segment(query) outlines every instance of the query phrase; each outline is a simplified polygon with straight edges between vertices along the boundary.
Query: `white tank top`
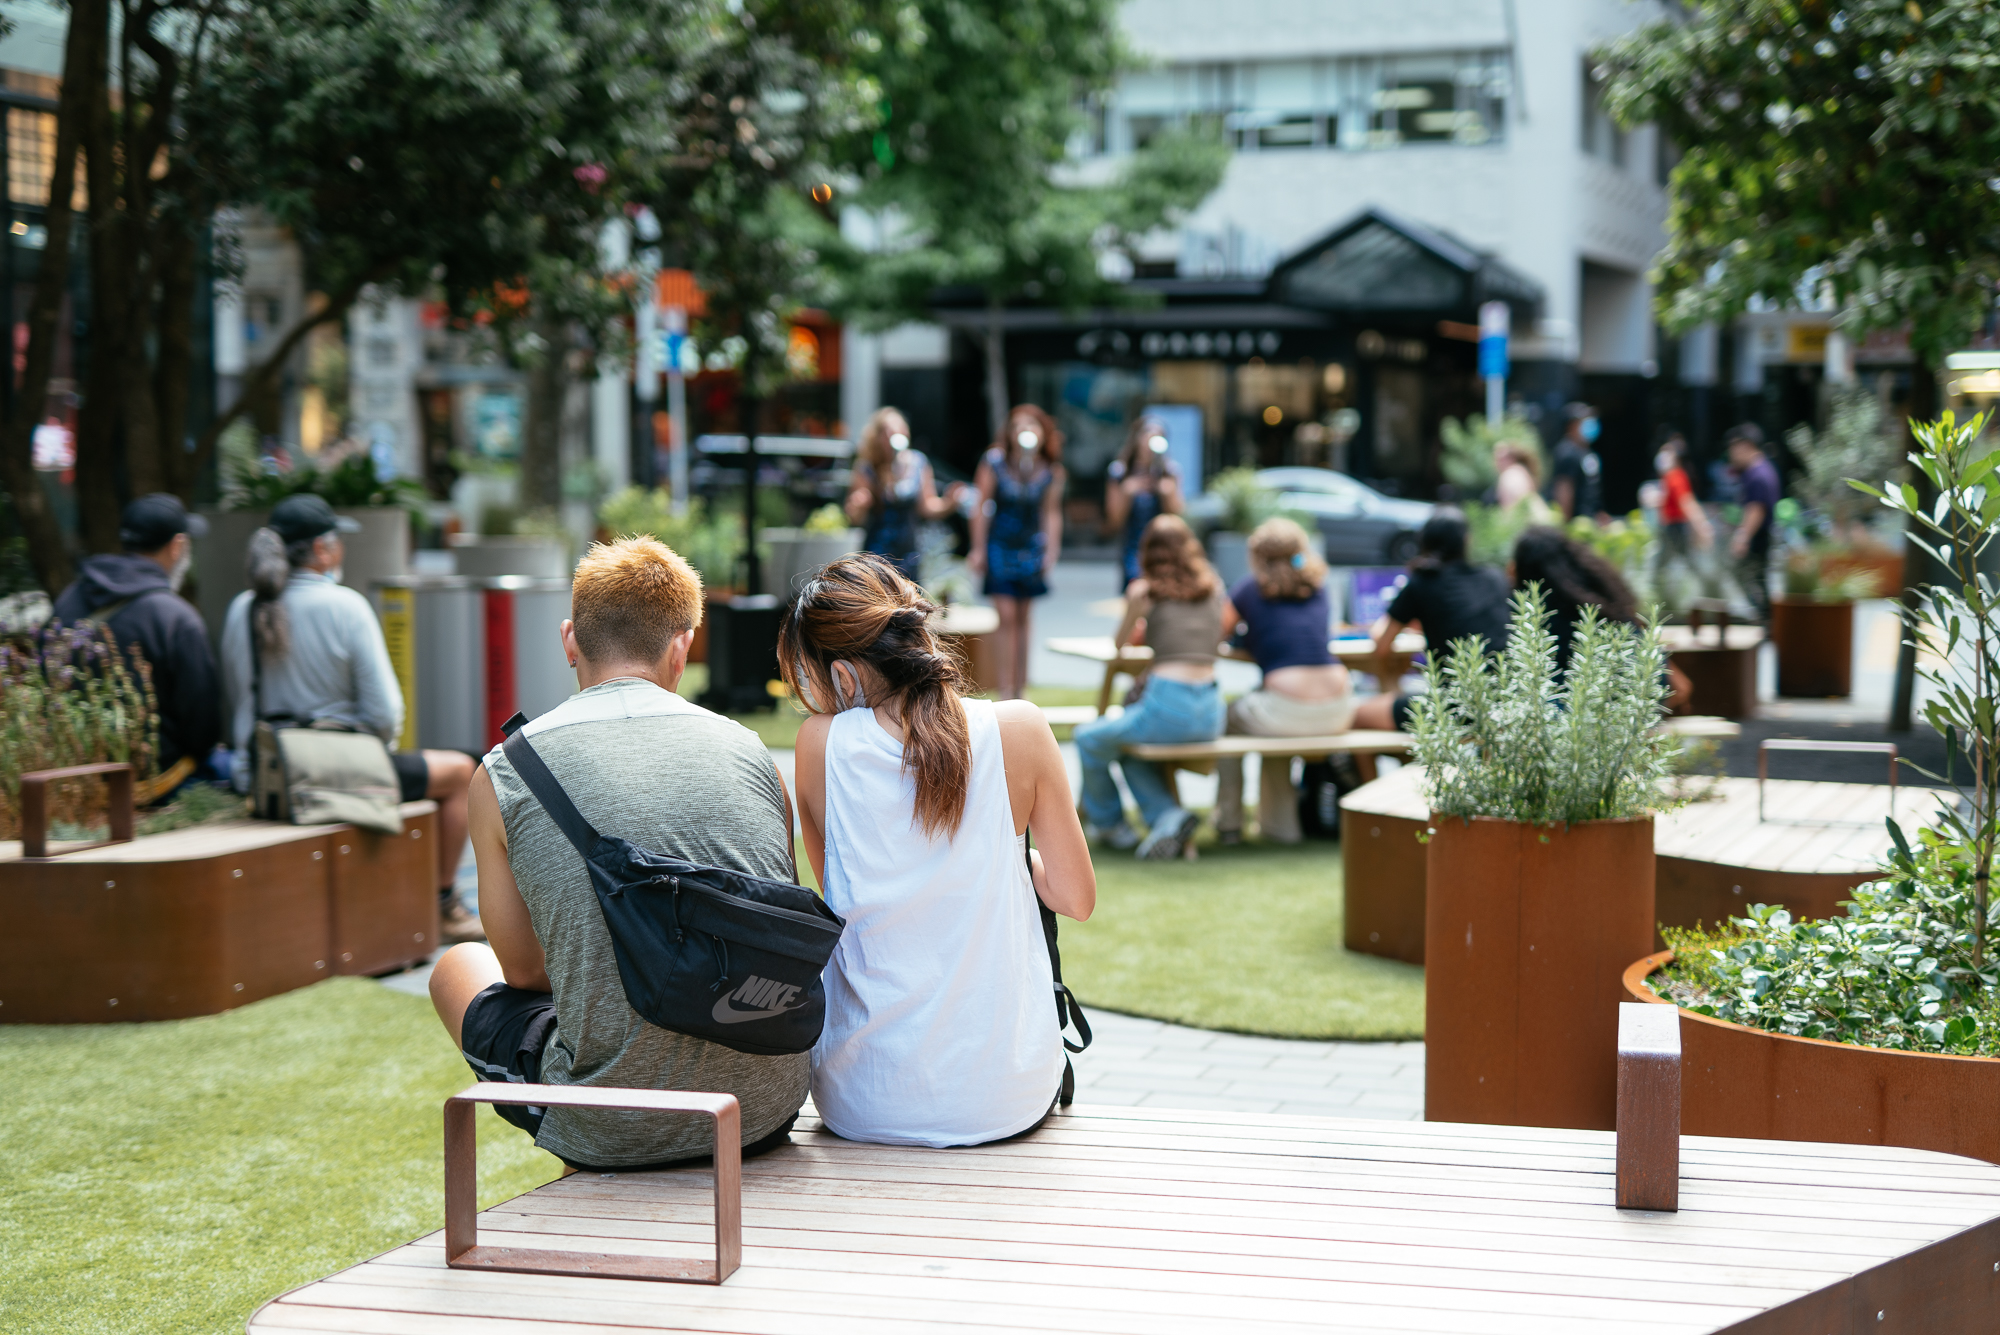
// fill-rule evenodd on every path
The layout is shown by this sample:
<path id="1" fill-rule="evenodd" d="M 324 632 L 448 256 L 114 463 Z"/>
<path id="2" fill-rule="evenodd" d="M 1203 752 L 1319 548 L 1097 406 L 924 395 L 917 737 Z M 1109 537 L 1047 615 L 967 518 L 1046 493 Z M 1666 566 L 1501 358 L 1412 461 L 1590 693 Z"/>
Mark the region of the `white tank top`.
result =
<path id="1" fill-rule="evenodd" d="M 927 837 L 914 819 L 914 781 L 902 768 L 903 748 L 864 707 L 835 715 L 827 740 L 824 781 L 826 814 L 825 899 L 847 924 L 824 974 L 828 1016 L 812 1056 L 813 1102 L 830 1130 L 853 1141 L 938 1147 L 968 1145 L 1008 1137 L 1033 1125 L 1050 1109 L 1062 1072 L 1063 1054 L 1053 1001 L 1053 979 L 1021 837 L 1014 833 L 998 724 L 991 701 L 965 700 L 973 756 L 964 817 L 954 837 Z"/>

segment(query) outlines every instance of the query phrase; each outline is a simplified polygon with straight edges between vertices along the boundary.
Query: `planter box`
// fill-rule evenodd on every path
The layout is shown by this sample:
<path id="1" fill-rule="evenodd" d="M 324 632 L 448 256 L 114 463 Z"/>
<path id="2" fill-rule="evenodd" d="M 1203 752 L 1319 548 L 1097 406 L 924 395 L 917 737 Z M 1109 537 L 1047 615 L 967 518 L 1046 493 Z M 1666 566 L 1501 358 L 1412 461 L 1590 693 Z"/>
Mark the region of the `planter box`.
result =
<path id="1" fill-rule="evenodd" d="M 832 561 L 860 550 L 865 537 L 863 530 L 849 529 L 832 535 L 791 528 L 766 528 L 759 531 L 759 541 L 768 547 L 770 556 L 763 570 L 764 592 L 786 603 L 797 593 L 805 575 Z"/>
<path id="2" fill-rule="evenodd" d="M 347 825 L 298 826 L 249 820 L 200 826 L 34 861 L 19 858 L 20 844 L 0 845 L 0 911 L 10 928 L 0 939 L 0 1023 L 123 1022 L 181 1018 L 216 1013 L 342 974 L 374 974 L 423 960 L 438 946 L 434 803 L 405 804 L 402 836 L 365 833 Z"/>
<path id="3" fill-rule="evenodd" d="M 1894 1146 L 1951 1153 L 2000 1164 L 2000 1059 L 1903 1052 L 1782 1035 L 1681 1010 L 1680 1015 L 1682 1058 L 1682 1134 Z M 1671 1006 L 1644 981 L 1673 958 L 1669 950 L 1633 962 L 1624 972 L 1623 993 L 1631 1000 Z"/>
<path id="4" fill-rule="evenodd" d="M 1624 997 L 1619 978 L 1626 964 L 1651 946 L 1655 927 L 1653 819 L 1586 822 L 1565 828 L 1432 816 L 1426 880 L 1426 1120 L 1611 1130 L 1616 1126 L 1617 1007 Z"/>
<path id="5" fill-rule="evenodd" d="M 1341 853 L 1343 869 L 1344 945 L 1350 951 L 1421 964 L 1425 959 L 1427 847 L 1418 838 L 1429 823 L 1422 788 L 1422 769 L 1414 764 L 1408 764 L 1349 793 L 1341 801 Z"/>
<path id="6" fill-rule="evenodd" d="M 1851 694 L 1853 643 L 1853 604 L 1849 602 L 1825 602 L 1780 596 L 1773 599 L 1771 635 L 1778 657 L 1778 695 L 1809 698 L 1846 697 Z"/>
<path id="7" fill-rule="evenodd" d="M 229 603 L 247 587 L 245 561 L 249 537 L 268 520 L 268 511 L 234 511 L 202 510 L 210 525 L 209 533 L 195 544 L 196 603 L 207 625 L 212 648 L 218 650 Z M 338 509 L 336 513 L 361 523 L 359 532 L 341 535 L 345 549 L 341 580 L 346 586 L 369 594 L 378 581 L 408 576 L 411 546 L 409 513 L 399 507 Z"/>
<path id="8" fill-rule="evenodd" d="M 537 536 L 486 536 L 471 534 L 452 534 L 448 540 L 458 575 L 476 577 L 520 576 L 532 578 L 570 580 L 575 576 L 568 545 L 561 539 Z"/>

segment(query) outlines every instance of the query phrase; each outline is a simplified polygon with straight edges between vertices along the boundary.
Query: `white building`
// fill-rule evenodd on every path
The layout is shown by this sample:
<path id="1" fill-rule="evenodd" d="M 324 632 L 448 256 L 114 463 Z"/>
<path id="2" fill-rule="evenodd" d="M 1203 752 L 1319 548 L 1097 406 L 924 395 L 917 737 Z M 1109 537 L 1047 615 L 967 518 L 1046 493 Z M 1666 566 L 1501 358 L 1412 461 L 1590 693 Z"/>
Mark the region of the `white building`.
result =
<path id="1" fill-rule="evenodd" d="M 1338 462 L 1415 491 L 1433 483 L 1437 420 L 1479 408 L 1466 306 L 1479 282 L 1426 294 L 1425 266 L 1484 263 L 1500 273 L 1515 308 L 1512 395 L 1553 418 L 1567 400 L 1587 396 L 1604 411 L 1610 483 L 1635 487 L 1652 446 L 1653 382 L 1660 368 L 1646 270 L 1664 240 L 1666 156 L 1652 128 L 1621 133 L 1602 112 L 1591 72 L 1592 47 L 1663 14 L 1658 0 L 1277 0 L 1127 0 L 1123 17 L 1130 43 L 1152 62 L 1105 98 L 1089 142 L 1078 146 L 1085 171 L 1104 171 L 1165 127 L 1199 120 L 1220 126 L 1235 151 L 1222 185 L 1176 235 L 1157 237 L 1133 282 L 1160 290 L 1167 306 L 1143 318 L 1048 319 L 1054 312 L 1013 312 L 1008 343 L 1013 391 L 1059 408 L 1081 450 L 1073 471 L 1086 477 L 1139 402 L 1199 401 L 1213 464 L 1300 459 L 1323 434 L 1310 426 L 1346 406 L 1360 412 L 1362 428 Z M 933 447 L 954 463 L 983 425 L 975 378 L 943 366 L 933 371 L 950 403 Z M 850 358 L 849 419 L 880 396 L 865 380 L 876 363 L 890 392 L 915 383 L 886 345 Z M 1299 276 L 1280 281 L 1309 257 L 1319 288 L 1339 287 L 1344 300 L 1301 298 Z M 1336 230 L 1372 209 L 1385 225 L 1313 254 Z M 1171 329 L 1184 324 L 1190 335 L 1176 352 Z"/>

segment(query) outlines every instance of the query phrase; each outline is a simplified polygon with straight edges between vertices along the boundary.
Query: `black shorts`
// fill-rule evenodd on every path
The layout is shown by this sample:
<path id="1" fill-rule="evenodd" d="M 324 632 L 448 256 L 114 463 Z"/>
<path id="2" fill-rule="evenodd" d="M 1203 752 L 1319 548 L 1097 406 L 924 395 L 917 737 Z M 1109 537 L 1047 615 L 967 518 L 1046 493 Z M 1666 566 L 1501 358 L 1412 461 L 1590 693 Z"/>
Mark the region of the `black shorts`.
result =
<path id="1" fill-rule="evenodd" d="M 430 782 L 427 763 L 422 752 L 391 752 L 391 760 L 399 782 L 400 800 L 406 803 L 424 799 L 427 795 Z"/>
<path id="2" fill-rule="evenodd" d="M 468 1005 L 462 1024 L 462 1054 L 479 1080 L 539 1084 L 544 1053 L 556 1036 L 557 1018 L 552 994 L 514 988 L 502 982 L 484 988 Z M 521 1105 L 495 1105 L 494 1110 L 506 1121 L 534 1136 L 538 1135 L 546 1109 Z M 742 1146 L 742 1157 L 750 1158 L 789 1143 L 789 1134 L 796 1121 L 796 1113 L 759 1141 Z M 635 1172 L 707 1162 L 711 1156 L 701 1155 L 637 1167 L 607 1168 L 571 1163 L 572 1168 L 589 1171 Z"/>

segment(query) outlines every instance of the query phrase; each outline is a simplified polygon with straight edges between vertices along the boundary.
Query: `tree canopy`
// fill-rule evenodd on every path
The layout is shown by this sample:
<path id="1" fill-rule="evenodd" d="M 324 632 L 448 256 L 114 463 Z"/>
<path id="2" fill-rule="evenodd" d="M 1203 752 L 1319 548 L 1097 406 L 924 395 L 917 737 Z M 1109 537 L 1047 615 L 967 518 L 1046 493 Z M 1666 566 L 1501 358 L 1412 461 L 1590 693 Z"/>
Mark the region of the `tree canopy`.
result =
<path id="1" fill-rule="evenodd" d="M 1669 239 L 1655 275 L 1667 324 L 1678 329 L 1730 317 L 1759 297 L 1781 305 L 1825 287 L 1839 304 L 1843 323 L 1855 333 L 1907 323 L 1919 361 L 1932 368 L 1980 327 L 1992 311 L 2000 260 L 2000 6 L 1975 0 L 1709 0 L 1684 7 L 1684 15 L 1641 28 L 1602 50 L 1611 111 L 1627 123 L 1654 121 L 1684 154 L 1672 175 Z"/>

